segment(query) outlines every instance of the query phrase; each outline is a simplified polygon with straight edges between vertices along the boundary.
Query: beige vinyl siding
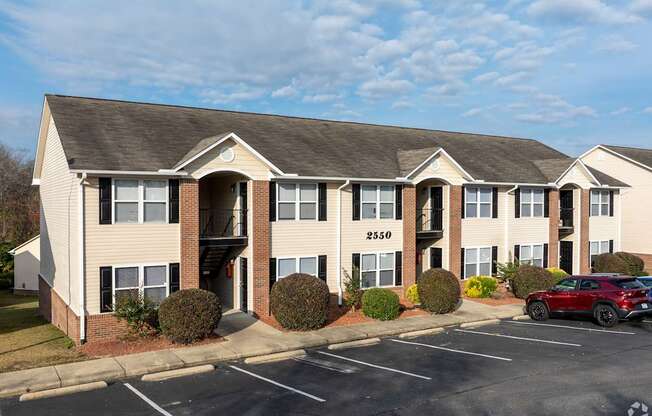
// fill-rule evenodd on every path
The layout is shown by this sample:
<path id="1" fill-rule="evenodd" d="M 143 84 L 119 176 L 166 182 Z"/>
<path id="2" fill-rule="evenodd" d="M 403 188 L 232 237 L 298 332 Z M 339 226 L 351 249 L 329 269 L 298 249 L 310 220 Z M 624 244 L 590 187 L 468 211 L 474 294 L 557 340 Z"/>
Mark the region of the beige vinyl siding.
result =
<path id="1" fill-rule="evenodd" d="M 462 218 L 461 241 L 462 248 L 487 247 L 498 246 L 498 261 L 503 262 L 506 260 L 505 255 L 505 223 L 513 221 L 508 218 L 509 212 L 513 217 L 513 200 L 511 203 L 512 207 L 506 211 L 505 206 L 508 188 L 502 187 L 498 187 L 498 218 Z M 485 187 L 492 189 L 490 185 Z M 472 188 L 476 185 L 470 185 Z"/>
<path id="2" fill-rule="evenodd" d="M 588 174 L 584 168 L 577 164 L 575 164 L 572 169 L 565 174 L 558 182 L 559 187 L 569 184 L 573 184 L 580 187 L 580 188 L 587 189 L 591 188 L 597 185 L 594 181 Z"/>
<path id="3" fill-rule="evenodd" d="M 41 244 L 40 249 L 40 273 L 62 299 L 76 311 L 79 309 L 78 252 L 78 198 L 79 189 L 77 176 L 70 172 L 54 120 L 50 119 L 45 145 L 39 190 L 41 202 L 40 215 Z"/>
<path id="4" fill-rule="evenodd" d="M 413 183 L 419 183 L 427 179 L 441 179 L 453 185 L 462 185 L 465 180 L 461 171 L 445 156 L 438 155 L 418 171 L 411 177 Z"/>
<path id="5" fill-rule="evenodd" d="M 509 241 L 508 248 L 512 253 L 514 245 L 537 244 L 549 243 L 549 218 L 545 217 L 525 217 L 515 218 L 515 212 L 516 208 L 515 201 L 515 194 L 509 195 L 508 212 L 509 223 L 508 234 Z"/>
<path id="6" fill-rule="evenodd" d="M 253 179 L 258 180 L 268 180 L 269 170 L 265 164 L 248 150 L 233 140 L 229 139 L 220 145 L 211 150 L 184 168 L 187 172 L 195 178 L 200 178 L 205 175 L 218 170 L 226 171 L 230 170 L 243 173 Z M 223 161 L 219 156 L 221 149 L 226 147 L 231 148 L 235 155 L 234 159 L 230 162 Z"/>
<path id="7" fill-rule="evenodd" d="M 589 241 L 595 241 L 614 240 L 614 249 L 618 252 L 619 244 L 619 229 L 620 201 L 619 192 L 615 191 L 614 194 L 614 217 L 606 216 L 589 216 Z"/>
<path id="8" fill-rule="evenodd" d="M 99 283 L 100 285 L 99 268 L 103 266 L 113 266 L 143 264 L 155 264 L 166 265 L 180 261 L 180 224 L 99 224 L 99 199 L 98 178 L 88 178 L 85 187 L 85 214 L 86 242 L 85 250 L 86 268 L 86 302 L 88 314 L 100 314 Z"/>

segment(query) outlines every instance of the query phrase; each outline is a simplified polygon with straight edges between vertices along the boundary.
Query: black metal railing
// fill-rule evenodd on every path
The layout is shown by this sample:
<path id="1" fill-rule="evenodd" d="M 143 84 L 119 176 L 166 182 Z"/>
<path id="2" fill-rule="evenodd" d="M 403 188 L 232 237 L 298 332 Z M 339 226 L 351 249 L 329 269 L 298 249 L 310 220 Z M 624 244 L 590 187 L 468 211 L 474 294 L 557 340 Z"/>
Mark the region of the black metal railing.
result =
<path id="1" fill-rule="evenodd" d="M 574 208 L 560 208 L 560 226 L 563 228 L 572 228 L 574 224 Z"/>
<path id="2" fill-rule="evenodd" d="M 243 237 L 247 236 L 247 209 L 200 209 L 200 238 L 216 238 Z"/>
<path id="3" fill-rule="evenodd" d="M 443 208 L 429 208 L 425 209 L 417 209 L 417 231 L 443 231 Z"/>

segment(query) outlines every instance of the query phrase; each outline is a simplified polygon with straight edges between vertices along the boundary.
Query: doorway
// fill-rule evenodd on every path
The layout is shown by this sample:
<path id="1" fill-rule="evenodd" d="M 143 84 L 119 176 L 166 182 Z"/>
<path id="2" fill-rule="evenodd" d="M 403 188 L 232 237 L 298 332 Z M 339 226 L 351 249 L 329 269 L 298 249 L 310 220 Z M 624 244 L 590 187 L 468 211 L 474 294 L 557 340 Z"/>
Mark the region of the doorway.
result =
<path id="1" fill-rule="evenodd" d="M 559 262 L 560 268 L 570 275 L 574 274 L 573 273 L 573 241 L 560 241 L 560 255 Z"/>

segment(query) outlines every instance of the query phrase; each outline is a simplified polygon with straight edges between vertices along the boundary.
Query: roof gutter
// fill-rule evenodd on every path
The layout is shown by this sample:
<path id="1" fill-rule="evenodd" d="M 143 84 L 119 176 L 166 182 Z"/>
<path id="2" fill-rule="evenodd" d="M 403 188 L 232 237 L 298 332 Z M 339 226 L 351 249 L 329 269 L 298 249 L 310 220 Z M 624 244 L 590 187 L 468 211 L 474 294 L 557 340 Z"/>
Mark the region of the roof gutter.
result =
<path id="1" fill-rule="evenodd" d="M 387 178 L 382 178 L 338 177 L 307 176 L 303 176 L 296 174 L 285 174 L 283 175 L 276 175 L 272 176 L 272 179 L 279 180 L 287 179 L 288 180 L 309 180 L 316 181 L 314 180 L 331 181 L 356 182 L 371 182 L 376 183 L 380 182 L 387 183 L 411 183 L 411 181 L 405 178 L 393 178 L 395 179 Z"/>
<path id="2" fill-rule="evenodd" d="M 70 169 L 71 172 L 74 173 L 93 176 L 103 175 L 116 176 L 163 176 L 167 177 L 174 176 L 188 176 L 187 172 L 174 172 L 176 171 L 162 169 L 157 171 L 131 171 L 109 170 L 94 170 L 74 169 Z"/>
<path id="3" fill-rule="evenodd" d="M 85 195 L 84 182 L 87 177 L 87 173 L 82 173 L 79 183 L 78 219 L 79 257 L 79 316 L 80 328 L 79 335 L 80 343 L 84 342 L 86 338 L 85 327 L 85 245 L 85 231 L 84 227 L 85 215 Z"/>

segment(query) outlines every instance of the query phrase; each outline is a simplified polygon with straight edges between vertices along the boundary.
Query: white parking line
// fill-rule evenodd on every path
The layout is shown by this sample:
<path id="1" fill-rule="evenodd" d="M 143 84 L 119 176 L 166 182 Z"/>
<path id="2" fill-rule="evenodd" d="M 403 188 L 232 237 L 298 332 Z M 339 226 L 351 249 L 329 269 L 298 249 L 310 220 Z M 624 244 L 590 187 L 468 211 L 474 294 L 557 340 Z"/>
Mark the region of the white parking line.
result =
<path id="1" fill-rule="evenodd" d="M 392 372 L 410 376 L 426 380 L 431 380 L 431 378 L 429 377 L 403 371 L 390 368 L 369 363 L 353 359 L 346 357 L 325 352 L 321 351 L 317 351 L 317 353 L 344 360 L 371 367 Z"/>
<path id="2" fill-rule="evenodd" d="M 578 327 L 561 325 L 548 324 L 528 322 L 514 321 L 503 321 L 510 324 L 525 325 L 544 326 L 549 327 L 564 328 L 577 330 L 581 330 L 595 332 L 599 332 L 616 334 L 631 335 L 637 335 L 636 333 L 632 332 L 619 331 L 599 329 L 587 328 Z"/>
<path id="3" fill-rule="evenodd" d="M 172 416 L 171 414 L 162 408 L 138 390 L 128 383 L 124 383 L 124 387 L 125 386 L 138 396 L 149 405 L 157 411 L 162 414 L 166 416 Z"/>
<path id="4" fill-rule="evenodd" d="M 563 342 L 548 340 L 539 339 L 523 337 L 513 336 L 501 334 L 492 333 L 476 331 L 459 329 L 454 330 L 458 332 L 474 334 L 491 336 L 507 338 L 511 339 L 528 341 L 559 345 L 578 347 L 582 346 L 579 344 Z"/>
<path id="5" fill-rule="evenodd" d="M 302 391 L 286 385 L 280 383 L 264 377 L 248 371 L 232 365 L 228 366 L 235 370 L 267 382 L 269 383 L 285 389 L 304 396 L 319 402 L 325 402 L 326 400 L 308 393 Z"/>
<path id="6" fill-rule="evenodd" d="M 512 362 L 512 359 L 484 354 L 452 349 L 444 347 L 431 345 L 429 344 L 414 342 L 405 341 L 401 340 L 391 339 L 391 341 L 404 344 L 415 345 L 451 352 L 464 354 L 482 357 L 499 360 Z"/>

